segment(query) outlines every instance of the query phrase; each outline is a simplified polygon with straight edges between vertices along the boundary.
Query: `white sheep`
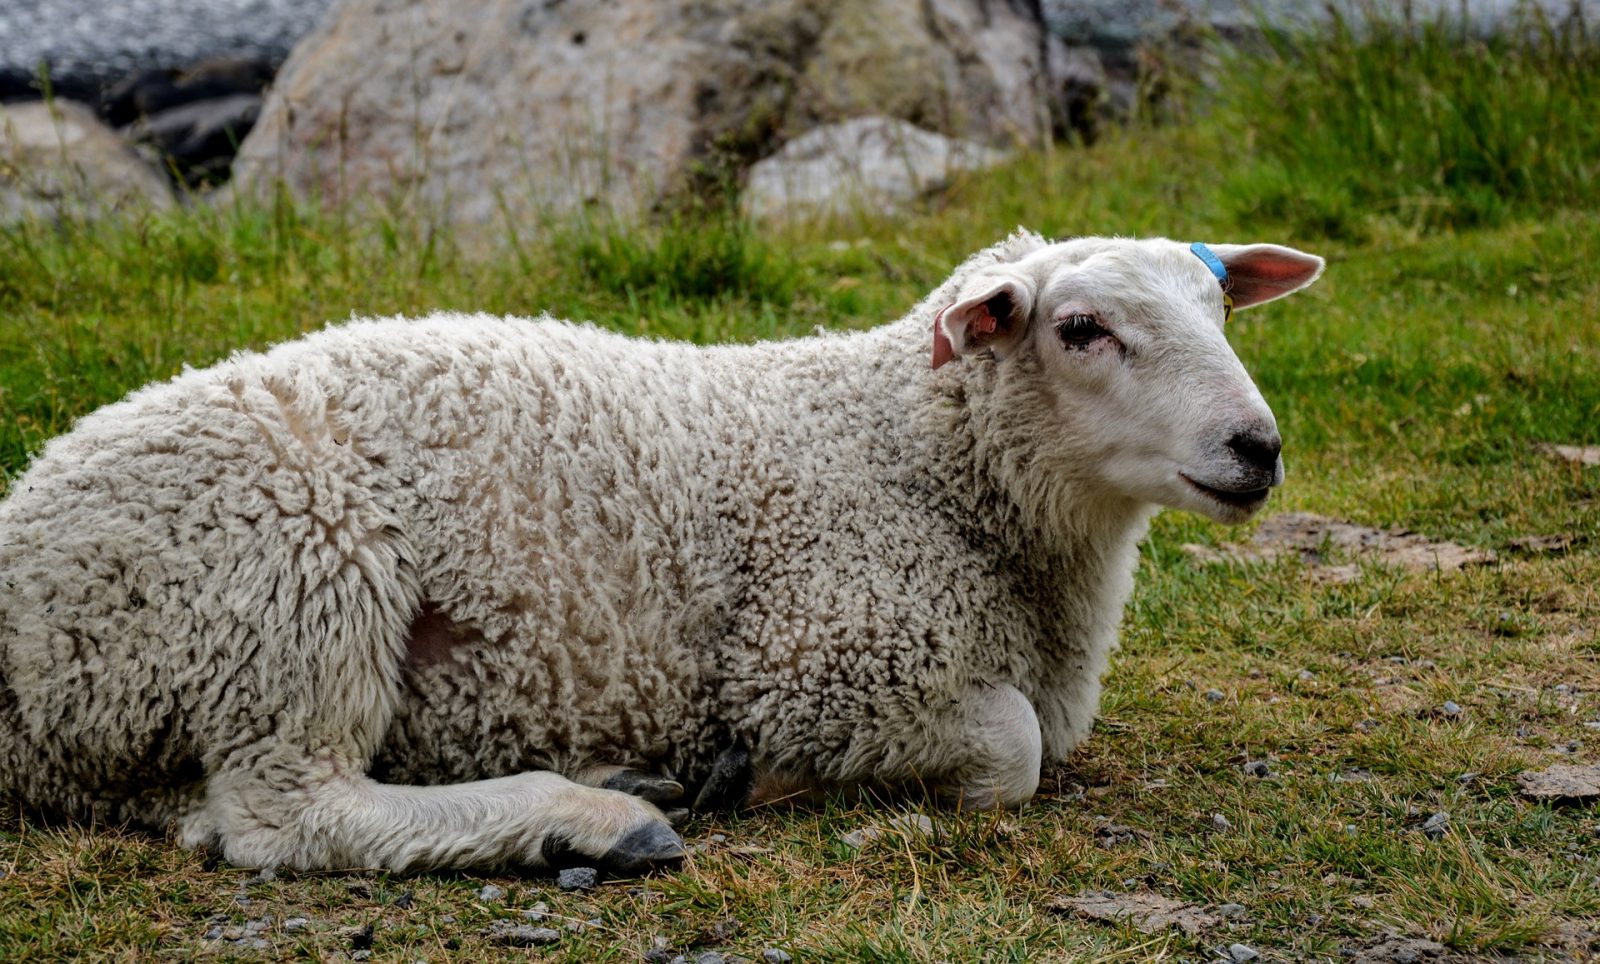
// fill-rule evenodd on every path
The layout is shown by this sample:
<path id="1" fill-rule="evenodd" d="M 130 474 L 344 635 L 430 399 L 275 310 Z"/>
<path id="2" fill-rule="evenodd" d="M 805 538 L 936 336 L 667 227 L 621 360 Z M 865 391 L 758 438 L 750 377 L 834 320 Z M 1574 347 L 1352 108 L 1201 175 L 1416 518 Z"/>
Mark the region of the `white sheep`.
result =
<path id="1" fill-rule="evenodd" d="M 643 341 L 565 322 L 454 315 L 355 322 L 176 377 L 93 413 L 46 447 L 0 506 L 0 786 L 34 808 L 175 828 L 183 844 L 216 844 L 234 864 L 409 869 L 599 861 L 626 870 L 683 853 L 657 805 L 708 779 L 728 747 L 749 760 L 756 799 L 807 787 L 920 785 L 964 806 L 1020 806 L 1035 792 L 1042 758 L 1062 758 L 1089 732 L 1146 520 L 1162 504 L 1238 522 L 1259 508 L 1281 476 L 1275 420 L 1223 336 L 1225 289 L 1242 308 L 1309 285 L 1323 261 L 1287 248 L 1085 238 L 1052 244 L 1022 231 L 971 258 L 903 320 L 862 333 L 713 348 Z"/>

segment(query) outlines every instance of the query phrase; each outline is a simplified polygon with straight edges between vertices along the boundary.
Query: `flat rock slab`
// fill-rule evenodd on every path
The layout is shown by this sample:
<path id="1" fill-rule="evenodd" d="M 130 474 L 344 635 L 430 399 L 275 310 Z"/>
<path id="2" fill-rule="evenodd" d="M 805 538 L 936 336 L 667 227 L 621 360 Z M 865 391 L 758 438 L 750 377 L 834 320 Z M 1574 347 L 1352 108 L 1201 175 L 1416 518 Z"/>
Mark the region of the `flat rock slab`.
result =
<path id="1" fill-rule="evenodd" d="M 1394 936 L 1385 936 L 1358 950 L 1351 960 L 1357 964 L 1418 964 L 1430 961 L 1438 962 L 1446 959 L 1446 949 L 1442 944 L 1426 939 Z"/>
<path id="2" fill-rule="evenodd" d="M 1522 795 L 1531 799 L 1570 803 L 1587 802 L 1600 798 L 1600 764 L 1580 765 L 1566 765 L 1562 764 L 1538 771 L 1525 771 L 1517 776 L 1517 781 Z"/>
<path id="3" fill-rule="evenodd" d="M 1455 571 L 1468 566 L 1487 564 L 1497 561 L 1494 551 L 1473 548 L 1431 538 L 1405 529 L 1382 529 L 1364 526 L 1311 513 L 1285 513 L 1265 520 L 1248 546 L 1226 545 L 1216 549 L 1193 544 L 1183 545 L 1183 550 L 1201 563 L 1248 562 L 1270 561 L 1291 556 L 1300 558 L 1319 582 L 1344 583 L 1359 578 L 1360 564 L 1334 562 L 1338 556 L 1370 559 L 1382 565 L 1414 571 Z"/>
<path id="4" fill-rule="evenodd" d="M 882 826 L 868 826 L 842 834 L 839 839 L 848 846 L 859 849 L 870 842 L 890 834 L 931 836 L 938 827 L 928 816 L 921 814 L 903 814 L 887 820 Z"/>
<path id="5" fill-rule="evenodd" d="M 1542 450 L 1566 462 L 1589 467 L 1600 466 L 1600 446 L 1581 446 L 1550 444 L 1539 446 Z"/>
<path id="6" fill-rule="evenodd" d="M 1176 928 L 1191 936 L 1196 936 L 1206 929 L 1220 923 L 1223 919 L 1202 906 L 1151 893 L 1127 894 L 1100 892 L 1071 897 L 1058 897 L 1048 903 L 1049 910 L 1109 923 L 1129 922 L 1140 931 L 1153 934 L 1170 928 Z"/>

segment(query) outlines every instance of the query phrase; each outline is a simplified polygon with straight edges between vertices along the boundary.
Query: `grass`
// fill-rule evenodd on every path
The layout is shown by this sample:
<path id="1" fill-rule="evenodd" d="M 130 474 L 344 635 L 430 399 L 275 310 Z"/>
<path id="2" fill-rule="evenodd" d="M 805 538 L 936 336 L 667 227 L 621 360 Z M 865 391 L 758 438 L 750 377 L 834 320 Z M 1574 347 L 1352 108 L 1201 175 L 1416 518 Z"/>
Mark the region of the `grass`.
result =
<path id="1" fill-rule="evenodd" d="M 1328 276 L 1307 294 L 1238 316 L 1229 335 L 1281 420 L 1290 480 L 1269 511 L 1310 510 L 1373 525 L 1402 526 L 1499 552 L 1499 564 L 1442 575 L 1364 568 L 1354 583 L 1324 584 L 1297 562 L 1205 568 L 1179 547 L 1243 538 L 1190 515 L 1163 513 L 1149 538 L 1095 734 L 1072 758 L 1048 770 L 1039 801 L 1019 815 L 938 815 L 935 835 L 891 834 L 853 851 L 839 834 L 889 817 L 894 805 L 842 803 L 695 821 L 687 835 L 704 848 L 679 871 L 567 895 L 545 878 L 360 874 L 255 876 L 122 828 L 50 828 L 12 812 L 0 825 L 0 958 L 342 957 L 369 940 L 374 959 L 483 959 L 515 953 L 553 960 L 638 960 L 659 935 L 679 954 L 714 946 L 752 956 L 777 946 L 806 961 L 1199 959 L 1234 941 L 1283 958 L 1337 959 L 1393 933 L 1442 941 L 1454 955 L 1583 958 L 1600 916 L 1600 822 L 1592 808 L 1557 808 L 1519 798 L 1514 775 L 1559 761 L 1594 761 L 1600 708 L 1600 471 L 1554 460 L 1537 443 L 1600 444 L 1600 208 L 1595 203 L 1594 46 L 1570 35 L 1535 31 L 1520 46 L 1470 41 L 1435 25 L 1413 33 L 1345 29 L 1322 51 L 1285 41 L 1236 66 L 1211 108 L 1183 127 L 1121 132 L 1088 149 L 1025 155 L 895 220 L 856 218 L 759 229 L 724 215 L 685 216 L 636 231 L 599 223 L 530 226 L 473 239 L 394 216 L 360 221 L 278 205 L 94 225 L 0 230 L 0 468 L 10 475 L 75 417 L 143 383 L 348 316 L 452 307 L 585 318 L 628 332 L 715 342 L 873 325 L 901 313 L 962 256 L 1022 223 L 1049 234 L 1119 233 L 1294 243 L 1330 256 Z M 1246 915 L 1197 937 L 1087 921 L 1051 910 L 1053 899 L 1101 889 L 1243 905 Z M 481 932 L 542 900 L 555 923 L 600 921 L 546 949 L 508 952 Z M 205 936 L 268 918 L 265 952 Z M 1516 549 L 1518 535 L 1571 533 L 1573 549 L 1543 556 Z M 1435 841 L 1418 829 L 1433 812 L 1449 813 L 1448 832 Z M 1469 147 L 1530 175 L 1503 179 Z M 510 891 L 501 903 L 478 899 L 486 879 Z M 1241 763 L 1268 759 L 1272 777 L 1247 776 Z M 1547 44 L 1572 44 L 1563 58 L 1533 56 Z"/>

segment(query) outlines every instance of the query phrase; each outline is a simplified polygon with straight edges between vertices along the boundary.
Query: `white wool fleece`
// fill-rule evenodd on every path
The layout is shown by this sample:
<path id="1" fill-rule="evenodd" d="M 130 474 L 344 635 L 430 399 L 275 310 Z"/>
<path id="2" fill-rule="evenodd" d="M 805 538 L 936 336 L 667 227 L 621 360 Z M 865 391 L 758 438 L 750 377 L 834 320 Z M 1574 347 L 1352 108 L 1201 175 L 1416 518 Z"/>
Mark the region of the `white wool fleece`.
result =
<path id="1" fill-rule="evenodd" d="M 1036 726 L 1033 764 L 1068 753 L 1089 731 L 1152 499 L 1072 460 L 1108 444 L 1093 411 L 1066 411 L 1042 384 L 1062 362 L 1021 346 L 931 367 L 934 317 L 987 267 L 1027 260 L 1047 302 L 1058 247 L 1062 265 L 1147 242 L 1047 243 L 1022 231 L 972 258 L 903 320 L 867 332 L 718 348 L 635 340 L 582 324 L 455 314 L 352 322 L 145 388 L 88 416 L 45 448 L 0 508 L 0 784 L 37 806 L 149 823 L 195 822 L 193 837 L 257 834 L 247 856 L 310 865 L 374 859 L 407 866 L 513 859 L 482 842 L 413 859 L 383 856 L 426 804 L 394 797 L 395 826 L 374 829 L 369 843 L 327 843 L 358 823 L 341 779 L 438 784 L 619 763 L 698 781 L 720 749 L 742 741 L 757 772 L 795 785 L 949 783 L 972 787 L 975 729 Z M 1221 298 L 1204 266 L 1165 241 L 1155 256 L 1197 318 Z M 992 782 L 1010 803 L 1030 795 L 1025 760 Z M 1198 340 L 1228 357 L 1218 318 Z M 279 854 L 275 828 L 292 824 L 300 837 Z M 1218 379 L 1235 372 L 1221 363 L 1197 368 Z M 1252 385 L 1226 397 L 1257 406 Z M 1145 458 L 1135 488 L 1158 475 Z"/>

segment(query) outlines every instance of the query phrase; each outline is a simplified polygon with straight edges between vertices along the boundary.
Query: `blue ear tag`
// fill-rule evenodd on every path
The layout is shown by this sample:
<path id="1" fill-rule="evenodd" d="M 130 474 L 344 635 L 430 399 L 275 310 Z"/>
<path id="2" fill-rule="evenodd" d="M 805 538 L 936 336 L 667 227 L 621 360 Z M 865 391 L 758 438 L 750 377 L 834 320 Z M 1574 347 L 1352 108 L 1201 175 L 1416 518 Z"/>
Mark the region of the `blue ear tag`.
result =
<path id="1" fill-rule="evenodd" d="M 1217 279 L 1223 289 L 1224 311 L 1224 322 L 1230 321 L 1234 303 L 1233 299 L 1228 290 L 1230 286 L 1229 277 L 1226 267 L 1218 257 L 1203 242 L 1195 242 L 1190 245 L 1190 250 L 1201 260 Z"/>

